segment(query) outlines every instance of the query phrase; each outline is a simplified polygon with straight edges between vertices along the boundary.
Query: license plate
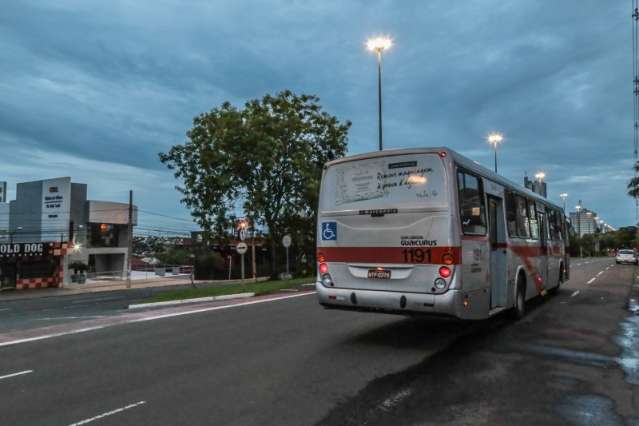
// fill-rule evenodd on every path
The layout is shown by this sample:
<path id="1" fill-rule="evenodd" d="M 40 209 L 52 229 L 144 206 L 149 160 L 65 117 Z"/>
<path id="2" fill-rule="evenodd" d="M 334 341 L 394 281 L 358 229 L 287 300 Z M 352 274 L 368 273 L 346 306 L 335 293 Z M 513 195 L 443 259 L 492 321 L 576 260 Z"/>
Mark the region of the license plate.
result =
<path id="1" fill-rule="evenodd" d="M 390 279 L 391 277 L 391 272 L 390 270 L 378 269 L 370 269 L 368 272 L 368 278 L 371 279 Z"/>

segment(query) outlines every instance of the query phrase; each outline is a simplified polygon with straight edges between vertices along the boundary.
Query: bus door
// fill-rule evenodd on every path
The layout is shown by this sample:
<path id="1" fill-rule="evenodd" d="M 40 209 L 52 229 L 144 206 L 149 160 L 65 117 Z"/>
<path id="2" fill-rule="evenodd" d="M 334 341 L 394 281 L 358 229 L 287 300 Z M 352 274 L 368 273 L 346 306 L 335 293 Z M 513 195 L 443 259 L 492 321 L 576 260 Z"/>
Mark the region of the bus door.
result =
<path id="1" fill-rule="evenodd" d="M 491 299 L 491 308 L 502 307 L 506 306 L 508 295 L 507 262 L 507 251 L 506 232 L 504 216 L 504 208 L 503 199 L 492 195 L 488 195 L 488 204 L 489 230 L 491 253 L 490 257 Z"/>
<path id="2" fill-rule="evenodd" d="M 538 205 L 537 208 L 537 217 L 539 229 L 540 252 L 537 258 L 537 266 L 538 272 L 541 276 L 543 289 L 547 289 L 555 284 L 548 283 L 549 277 L 549 266 L 548 261 L 551 251 L 549 238 L 547 216 L 543 208 Z M 541 289 L 537 288 L 540 292 Z"/>

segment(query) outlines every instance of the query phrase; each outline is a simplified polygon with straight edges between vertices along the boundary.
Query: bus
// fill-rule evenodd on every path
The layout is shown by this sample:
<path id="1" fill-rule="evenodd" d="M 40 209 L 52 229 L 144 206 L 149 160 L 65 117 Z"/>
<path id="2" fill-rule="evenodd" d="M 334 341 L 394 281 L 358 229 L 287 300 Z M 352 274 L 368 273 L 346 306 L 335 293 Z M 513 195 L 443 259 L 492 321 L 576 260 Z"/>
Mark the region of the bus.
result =
<path id="1" fill-rule="evenodd" d="M 435 314 L 473 320 L 484 319 L 509 309 L 518 319 L 525 315 L 527 301 L 537 296 L 555 292 L 569 276 L 568 234 L 563 209 L 545 198 L 510 181 L 448 148 L 424 148 L 381 151 L 342 158 L 326 163 L 322 174 L 317 225 L 317 272 L 316 287 L 319 303 L 327 308 L 406 314 Z"/>

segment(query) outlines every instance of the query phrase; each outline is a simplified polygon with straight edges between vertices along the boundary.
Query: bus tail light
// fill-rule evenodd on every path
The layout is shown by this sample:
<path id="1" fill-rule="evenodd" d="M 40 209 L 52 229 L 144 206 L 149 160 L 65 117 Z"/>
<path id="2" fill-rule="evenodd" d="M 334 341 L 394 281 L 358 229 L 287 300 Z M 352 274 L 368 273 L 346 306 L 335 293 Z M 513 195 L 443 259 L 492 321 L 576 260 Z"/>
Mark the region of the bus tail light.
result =
<path id="1" fill-rule="evenodd" d="M 454 262 L 454 256 L 450 253 L 444 253 L 442 256 L 442 263 L 444 263 L 446 265 L 452 265 Z"/>
<path id="2" fill-rule="evenodd" d="M 446 266 L 441 266 L 439 269 L 439 275 L 444 278 L 449 278 L 451 275 L 451 269 Z"/>
<path id="3" fill-rule="evenodd" d="M 324 263 L 326 260 L 325 256 L 323 254 L 319 254 L 318 256 L 318 260 L 320 263 Z"/>
<path id="4" fill-rule="evenodd" d="M 325 274 L 328 273 L 328 265 L 325 263 L 320 263 L 319 266 L 319 271 L 321 274 Z"/>

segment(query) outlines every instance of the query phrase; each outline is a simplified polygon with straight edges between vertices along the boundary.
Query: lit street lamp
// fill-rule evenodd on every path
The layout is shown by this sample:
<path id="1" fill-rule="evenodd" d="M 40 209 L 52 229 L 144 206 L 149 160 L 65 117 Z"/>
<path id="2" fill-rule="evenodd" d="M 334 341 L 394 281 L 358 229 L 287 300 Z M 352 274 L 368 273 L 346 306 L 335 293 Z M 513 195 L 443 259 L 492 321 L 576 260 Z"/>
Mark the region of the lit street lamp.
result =
<path id="1" fill-rule="evenodd" d="M 562 200 L 563 202 L 564 214 L 566 214 L 566 200 L 568 197 L 568 193 L 564 193 L 566 192 L 559 194 L 559 196 Z"/>
<path id="2" fill-rule="evenodd" d="M 391 38 L 383 36 L 379 36 L 368 39 L 366 44 L 369 51 L 375 52 L 377 57 L 378 79 L 378 122 L 379 144 L 379 150 L 383 150 L 382 129 L 382 100 L 381 77 L 381 73 L 382 53 L 393 45 Z"/>
<path id="3" fill-rule="evenodd" d="M 497 172 L 497 148 L 499 144 L 503 142 L 503 138 L 504 139 L 502 134 L 495 132 L 493 132 L 488 135 L 487 140 L 490 145 L 492 145 L 494 152 L 494 170 L 496 174 Z"/>

